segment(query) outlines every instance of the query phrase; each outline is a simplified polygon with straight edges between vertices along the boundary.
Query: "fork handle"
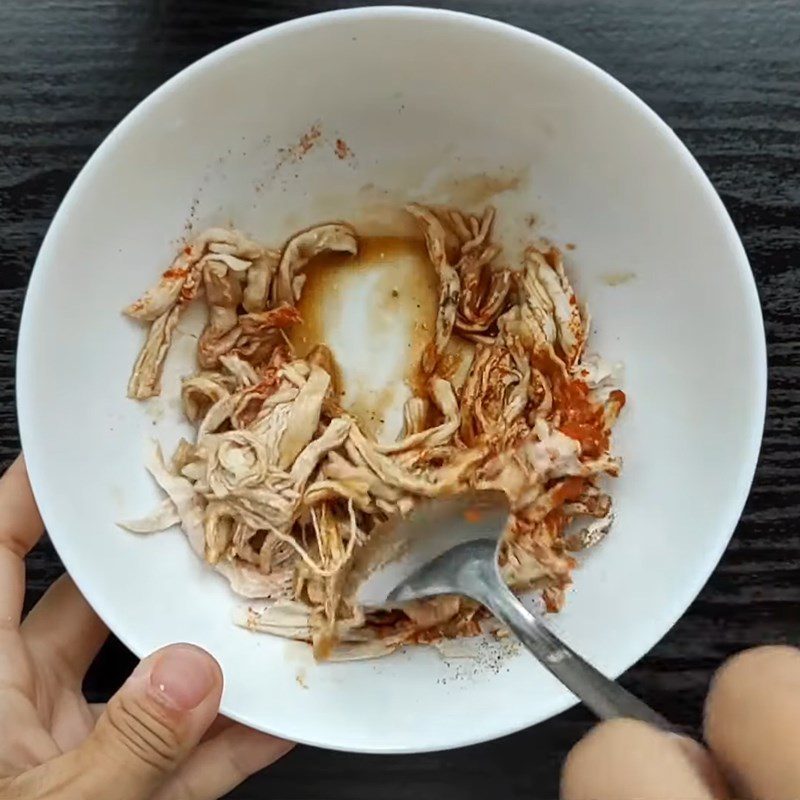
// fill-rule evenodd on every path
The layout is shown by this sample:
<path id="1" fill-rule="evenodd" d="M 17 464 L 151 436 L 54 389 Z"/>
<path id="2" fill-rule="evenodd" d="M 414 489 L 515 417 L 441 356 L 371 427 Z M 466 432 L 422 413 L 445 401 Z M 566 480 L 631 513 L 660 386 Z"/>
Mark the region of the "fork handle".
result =
<path id="1" fill-rule="evenodd" d="M 535 615 L 528 611 L 514 594 L 507 588 L 494 564 L 483 563 L 473 576 L 472 596 L 490 609 L 496 618 L 508 627 L 537 659 L 599 718 L 603 720 L 623 717 L 640 720 L 667 731 L 675 730 L 668 721 L 618 684 L 606 677 L 563 642 Z"/>

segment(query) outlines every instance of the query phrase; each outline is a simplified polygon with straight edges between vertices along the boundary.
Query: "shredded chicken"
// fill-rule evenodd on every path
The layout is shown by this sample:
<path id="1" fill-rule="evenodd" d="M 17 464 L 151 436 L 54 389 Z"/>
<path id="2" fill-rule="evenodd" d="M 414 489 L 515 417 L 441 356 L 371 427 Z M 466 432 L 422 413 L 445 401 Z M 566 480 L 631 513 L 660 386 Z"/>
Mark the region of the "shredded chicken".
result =
<path id="1" fill-rule="evenodd" d="M 509 496 L 512 512 L 500 557 L 505 580 L 517 591 L 540 590 L 549 610 L 561 608 L 576 564 L 575 554 L 605 537 L 613 521 L 611 499 L 603 487 L 604 476 L 617 476 L 621 465 L 611 452 L 611 429 L 625 403 L 616 367 L 585 353 L 589 315 L 578 303 L 558 249 L 529 247 L 516 270 L 501 262 L 501 249 L 493 240 L 494 209 L 476 215 L 413 204 L 406 209 L 417 222 L 440 286 L 437 324 L 421 360 L 416 392 L 405 404 L 403 431 L 396 442 L 378 443 L 341 408 L 333 355 L 322 341 L 304 359 L 296 356 L 283 332 L 301 321 L 297 307 L 309 262 L 325 250 L 356 254 L 359 238 L 349 225 L 331 222 L 299 232 L 278 249 L 270 249 L 235 230 L 210 228 L 179 253 L 160 281 L 125 312 L 151 327 L 127 387 L 129 396 L 140 400 L 158 394 L 163 366 L 179 316 L 191 301 L 203 294 L 210 316 L 196 348 L 199 371 L 183 380 L 181 394 L 185 417 L 197 428 L 194 442 L 181 440 L 169 464 L 154 444 L 146 465 L 166 496 L 153 514 L 121 525 L 136 533 L 150 533 L 179 523 L 195 552 L 248 601 L 236 611 L 235 621 L 246 628 L 313 643 L 316 657 L 344 660 L 382 656 L 407 643 L 431 643 L 496 629 L 483 608 L 461 597 L 444 597 L 410 604 L 402 610 L 366 613 L 356 602 L 348 581 L 374 529 L 391 515 L 408 513 L 419 500 L 471 488 L 499 488 Z M 467 354 L 454 368 L 453 353 Z"/>

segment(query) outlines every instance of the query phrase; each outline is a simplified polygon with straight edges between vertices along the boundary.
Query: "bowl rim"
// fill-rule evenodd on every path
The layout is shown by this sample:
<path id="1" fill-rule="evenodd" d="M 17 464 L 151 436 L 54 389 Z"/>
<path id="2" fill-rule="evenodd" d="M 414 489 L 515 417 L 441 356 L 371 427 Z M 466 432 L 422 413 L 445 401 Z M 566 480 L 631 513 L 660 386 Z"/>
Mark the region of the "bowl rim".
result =
<path id="1" fill-rule="evenodd" d="M 767 354 L 765 330 L 756 283 L 742 242 L 723 203 L 707 175 L 675 132 L 637 95 L 603 69 L 565 47 L 535 33 L 495 19 L 462 12 L 430 8 L 385 5 L 328 11 L 296 18 L 245 35 L 209 53 L 175 74 L 146 96 L 113 128 L 85 163 L 59 205 L 38 252 L 27 289 L 20 324 L 16 368 L 17 413 L 21 439 L 33 491 L 49 532 L 60 530 L 50 504 L 47 476 L 47 444 L 37 437 L 33 412 L 32 367 L 31 353 L 35 321 L 43 307 L 47 269 L 54 259 L 54 245 L 61 229 L 67 225 L 71 203 L 118 140 L 124 137 L 153 106 L 194 76 L 213 67 L 240 50 L 261 45 L 277 37 L 334 22 L 400 18 L 422 22 L 455 23 L 538 47 L 549 55 L 568 61 L 588 78 L 602 84 L 649 121 L 666 145 L 676 152 L 723 227 L 746 302 L 746 315 L 742 320 L 757 360 L 753 376 L 753 407 L 748 424 L 747 457 L 742 460 L 727 508 L 720 515 L 720 530 L 725 532 L 697 559 L 691 572 L 667 605 L 669 624 L 652 632 L 642 646 L 640 656 L 608 676 L 615 679 L 652 650 L 690 607 L 715 569 L 736 528 L 749 495 L 759 458 L 767 405 Z M 394 754 L 442 751 L 493 740 L 538 724 L 579 703 L 570 693 L 564 693 L 523 724 L 488 724 L 460 732 L 445 744 L 400 747 L 377 744 L 354 747 L 272 728 L 268 732 L 308 745 L 350 752 Z M 146 655 L 137 644 L 137 637 L 121 615 L 114 613 L 93 590 L 90 570 L 83 570 L 80 553 L 69 545 L 70 536 L 58 533 L 51 538 L 59 557 L 89 603 L 117 637 L 140 658 Z M 237 721 L 266 731 L 262 721 L 227 707 L 224 697 L 220 712 Z"/>

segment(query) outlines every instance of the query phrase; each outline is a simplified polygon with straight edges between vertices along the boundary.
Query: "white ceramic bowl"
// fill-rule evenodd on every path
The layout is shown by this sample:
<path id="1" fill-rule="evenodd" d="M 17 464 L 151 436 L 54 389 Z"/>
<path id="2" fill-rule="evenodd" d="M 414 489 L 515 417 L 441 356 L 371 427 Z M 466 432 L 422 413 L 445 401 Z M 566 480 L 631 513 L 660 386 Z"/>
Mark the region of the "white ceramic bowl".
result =
<path id="1" fill-rule="evenodd" d="M 715 566 L 741 513 L 756 463 L 765 405 L 765 346 L 758 300 L 745 253 L 723 205 L 694 159 L 667 126 L 627 89 L 579 56 L 534 35 L 493 21 L 440 11 L 372 8 L 332 13 L 284 24 L 237 41 L 186 69 L 150 96 L 113 131 L 81 172 L 56 215 L 36 263 L 25 307 L 18 356 L 19 419 L 32 482 L 52 539 L 79 587 L 116 634 L 139 656 L 176 639 L 197 642 L 218 657 L 226 676 L 223 712 L 250 725 L 307 743 L 355 751 L 406 752 L 456 747 L 500 736 L 550 717 L 576 701 L 525 654 L 446 663 L 431 649 L 413 649 L 382 661 L 316 666 L 303 646 L 237 629 L 229 621 L 232 598 L 223 580 L 203 569 L 177 531 L 144 538 L 122 533 L 114 520 L 145 511 L 158 495 L 141 465 L 146 437 L 175 441 L 180 415 L 173 399 L 149 408 L 125 399 L 126 380 L 144 334 L 119 313 L 166 265 L 185 228 L 232 221 L 269 242 L 324 217 L 357 218 L 411 198 L 479 203 L 495 191 L 509 251 L 520 245 L 525 218 L 536 215 L 536 232 L 576 245 L 567 258 L 579 290 L 593 311 L 596 350 L 625 362 L 629 402 L 616 439 L 626 467 L 614 490 L 619 517 L 612 535 L 584 561 L 565 611 L 552 622 L 566 640 L 608 674 L 617 675 L 648 651 L 687 608 Z M 193 346 L 187 340 L 172 361 L 186 368 Z M 344 140 L 352 153 L 337 158 L 335 140 Z M 485 172 L 493 179 L 450 180 Z"/>

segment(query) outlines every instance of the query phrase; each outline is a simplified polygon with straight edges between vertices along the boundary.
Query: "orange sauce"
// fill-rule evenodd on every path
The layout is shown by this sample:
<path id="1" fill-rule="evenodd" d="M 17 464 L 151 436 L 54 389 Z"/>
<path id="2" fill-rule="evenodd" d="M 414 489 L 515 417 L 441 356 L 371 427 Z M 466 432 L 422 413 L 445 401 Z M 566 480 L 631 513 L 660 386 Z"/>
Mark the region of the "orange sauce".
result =
<path id="1" fill-rule="evenodd" d="M 561 423 L 558 429 L 566 435 L 578 441 L 584 454 L 591 457 L 597 457 L 608 448 L 609 440 L 609 433 L 604 424 L 603 408 L 590 400 L 588 396 L 588 387 L 583 381 L 570 377 L 563 372 L 548 353 L 541 350 L 534 354 L 532 361 L 537 368 L 551 380 L 556 407 L 561 411 Z"/>

